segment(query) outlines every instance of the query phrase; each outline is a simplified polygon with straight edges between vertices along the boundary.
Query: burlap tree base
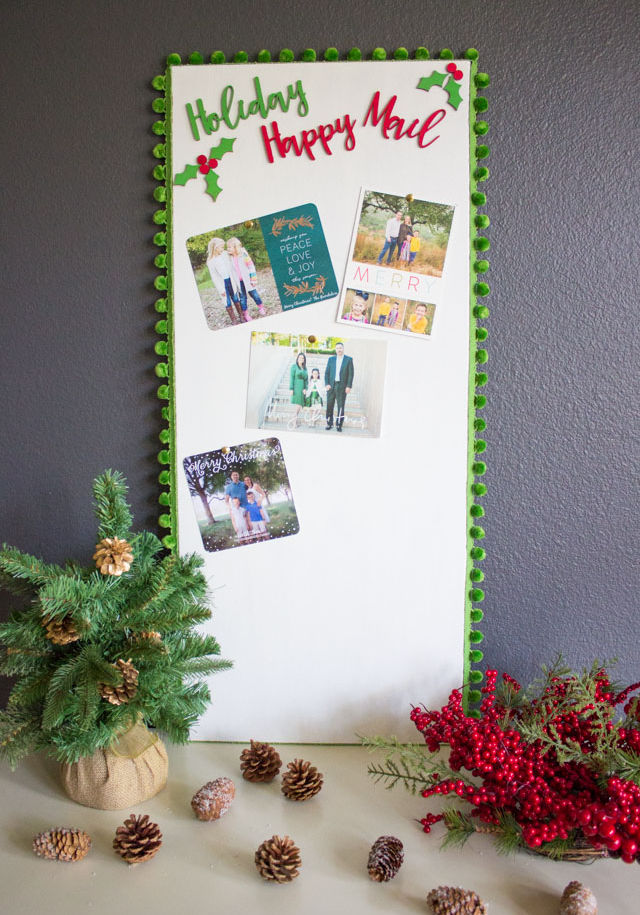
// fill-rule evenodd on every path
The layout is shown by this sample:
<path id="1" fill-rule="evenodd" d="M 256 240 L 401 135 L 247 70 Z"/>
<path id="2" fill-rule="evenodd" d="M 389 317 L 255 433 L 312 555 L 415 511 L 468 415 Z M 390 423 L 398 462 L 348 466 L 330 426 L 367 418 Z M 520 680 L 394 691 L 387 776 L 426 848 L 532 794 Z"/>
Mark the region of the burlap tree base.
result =
<path id="1" fill-rule="evenodd" d="M 71 799 L 85 806 L 107 810 L 112 810 L 132 807 L 154 796 L 166 785 L 168 772 L 168 759 L 166 749 L 162 741 L 139 722 L 110 748 L 96 751 L 92 756 L 83 758 L 72 764 L 63 764 L 61 772 L 64 789 Z"/>

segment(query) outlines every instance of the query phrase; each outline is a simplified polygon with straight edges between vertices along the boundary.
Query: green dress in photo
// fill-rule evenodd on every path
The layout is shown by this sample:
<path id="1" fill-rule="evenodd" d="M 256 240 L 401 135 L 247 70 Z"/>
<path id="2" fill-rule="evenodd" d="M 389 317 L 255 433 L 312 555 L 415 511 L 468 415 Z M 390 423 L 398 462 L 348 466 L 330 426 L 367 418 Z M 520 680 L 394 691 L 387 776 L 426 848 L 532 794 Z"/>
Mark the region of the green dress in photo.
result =
<path id="1" fill-rule="evenodd" d="M 308 373 L 306 369 L 301 368 L 296 364 L 292 364 L 290 372 L 290 380 L 289 387 L 291 391 L 291 403 L 304 406 L 304 396 L 303 392 L 306 388 L 308 380 Z"/>

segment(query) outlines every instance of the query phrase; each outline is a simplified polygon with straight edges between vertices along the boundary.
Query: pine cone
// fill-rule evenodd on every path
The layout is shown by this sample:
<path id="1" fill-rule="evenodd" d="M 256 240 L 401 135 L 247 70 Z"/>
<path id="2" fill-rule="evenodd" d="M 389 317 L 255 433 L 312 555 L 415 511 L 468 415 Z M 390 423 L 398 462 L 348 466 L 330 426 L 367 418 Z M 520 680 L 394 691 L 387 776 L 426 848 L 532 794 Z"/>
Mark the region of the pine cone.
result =
<path id="1" fill-rule="evenodd" d="M 123 825 L 117 828 L 115 837 L 113 841 L 113 849 L 129 864 L 136 864 L 144 862 L 155 856 L 162 844 L 162 834 L 157 823 L 151 822 L 148 815 L 137 816 L 133 814 L 125 820 Z"/>
<path id="2" fill-rule="evenodd" d="M 208 821 L 217 819 L 227 813 L 235 795 L 235 786 L 232 780 L 226 777 L 221 777 L 205 784 L 192 798 L 191 805 L 198 819 Z"/>
<path id="3" fill-rule="evenodd" d="M 279 772 L 281 767 L 281 759 L 276 749 L 267 743 L 263 743 L 251 740 L 251 747 L 243 750 L 240 757 L 241 763 L 240 767 L 244 778 L 251 782 L 271 782 Z"/>
<path id="4" fill-rule="evenodd" d="M 321 790 L 323 782 L 323 775 L 310 763 L 300 759 L 296 759 L 287 765 L 288 771 L 283 775 L 281 792 L 290 800 L 303 801 L 312 797 Z"/>
<path id="5" fill-rule="evenodd" d="M 300 850 L 289 836 L 281 837 L 275 835 L 261 843 L 255 854 L 255 864 L 260 874 L 264 879 L 281 883 L 288 883 L 298 876 L 301 863 Z"/>
<path id="6" fill-rule="evenodd" d="M 36 855 L 50 859 L 66 862 L 76 862 L 85 857 L 91 847 L 91 838 L 87 833 L 79 829 L 63 827 L 57 827 L 35 835 L 33 842 L 33 850 Z"/>
<path id="7" fill-rule="evenodd" d="M 133 554 L 131 551 L 131 545 L 125 540 L 115 537 L 113 538 L 105 538 L 98 543 L 93 558 L 96 562 L 96 566 L 103 575 L 110 575 L 119 576 L 128 571 L 133 560 Z"/>
<path id="8" fill-rule="evenodd" d="M 59 645 L 65 645 L 76 641 L 81 637 L 70 615 L 60 618 L 46 618 L 41 621 L 46 630 L 46 636 L 52 643 Z"/>
<path id="9" fill-rule="evenodd" d="M 560 915 L 597 915 L 597 902 L 595 897 L 591 890 L 577 881 L 571 881 L 564 890 L 561 898 L 560 907 Z"/>
<path id="10" fill-rule="evenodd" d="M 476 893 L 461 888 L 441 886 L 428 893 L 427 902 L 431 907 L 435 915 L 487 915 L 488 908 L 480 899 Z"/>
<path id="11" fill-rule="evenodd" d="M 371 847 L 367 865 L 370 878 L 377 882 L 387 882 L 396 876 L 403 862 L 403 844 L 398 838 L 391 836 L 380 836 Z"/>
<path id="12" fill-rule="evenodd" d="M 138 687 L 138 679 L 139 673 L 130 660 L 126 661 L 120 659 L 112 666 L 121 672 L 122 678 L 122 682 L 119 686 L 114 686 L 104 683 L 99 684 L 99 689 L 101 697 L 110 703 L 116 705 L 120 705 L 125 704 L 135 697 Z"/>

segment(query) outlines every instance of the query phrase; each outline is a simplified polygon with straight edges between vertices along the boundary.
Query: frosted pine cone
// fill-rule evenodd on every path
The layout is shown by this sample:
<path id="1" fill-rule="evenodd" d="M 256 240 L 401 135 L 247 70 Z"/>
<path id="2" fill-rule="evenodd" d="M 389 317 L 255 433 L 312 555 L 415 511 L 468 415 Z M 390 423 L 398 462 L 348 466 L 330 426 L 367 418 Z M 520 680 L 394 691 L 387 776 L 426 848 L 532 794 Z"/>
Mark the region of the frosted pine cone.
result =
<path id="1" fill-rule="evenodd" d="M 241 763 L 240 767 L 244 778 L 251 782 L 271 782 L 279 772 L 281 767 L 281 759 L 276 749 L 267 743 L 250 740 L 251 747 L 243 750 L 240 757 Z"/>
<path id="2" fill-rule="evenodd" d="M 36 855 L 50 859 L 66 862 L 76 862 L 85 857 L 91 847 L 91 838 L 87 833 L 79 829 L 63 827 L 57 827 L 35 835 L 33 842 L 33 850 Z"/>
<path id="3" fill-rule="evenodd" d="M 148 815 L 138 816 L 132 814 L 121 826 L 117 828 L 115 837 L 113 841 L 113 849 L 129 864 L 137 864 L 150 860 L 158 851 L 162 844 L 162 834 L 158 825 L 150 820 Z"/>
<path id="4" fill-rule="evenodd" d="M 96 550 L 92 558 L 96 561 L 96 566 L 103 575 L 119 576 L 128 571 L 134 558 L 131 549 L 131 545 L 125 540 L 116 537 L 112 538 L 105 538 L 96 545 Z"/>
<path id="5" fill-rule="evenodd" d="M 226 777 L 221 777 L 207 783 L 195 793 L 191 801 L 191 806 L 198 819 L 208 821 L 217 819 L 227 813 L 235 796 L 235 786 L 232 780 Z"/>
<path id="6" fill-rule="evenodd" d="M 281 837 L 275 835 L 264 841 L 257 850 L 255 854 L 255 864 L 260 874 L 264 879 L 281 883 L 288 883 L 300 874 L 298 869 L 301 865 L 301 858 L 299 849 L 289 836 Z"/>
<path id="7" fill-rule="evenodd" d="M 310 763 L 300 759 L 296 759 L 287 765 L 287 772 L 283 775 L 281 792 L 290 800 L 301 801 L 311 798 L 321 790 L 323 783 L 323 775 Z"/>
<path id="8" fill-rule="evenodd" d="M 133 665 L 131 659 L 126 660 L 120 659 L 112 666 L 120 672 L 122 676 L 122 682 L 119 686 L 114 686 L 104 683 L 99 684 L 100 695 L 110 703 L 114 705 L 120 705 L 125 704 L 135 697 L 138 687 L 138 680 L 139 672 Z"/>
<path id="9" fill-rule="evenodd" d="M 391 836 L 380 836 L 374 843 L 370 851 L 367 866 L 370 878 L 377 882 L 387 882 L 396 876 L 403 862 L 403 844 L 398 838 Z"/>
<path id="10" fill-rule="evenodd" d="M 46 630 L 46 637 L 53 643 L 59 645 L 65 645 L 76 641 L 81 637 L 70 615 L 60 618 L 51 618 L 43 619 L 42 624 Z"/>
<path id="11" fill-rule="evenodd" d="M 427 902 L 431 907 L 435 915 L 486 915 L 488 908 L 480 899 L 476 893 L 461 888 L 441 886 L 428 893 Z"/>
<path id="12" fill-rule="evenodd" d="M 560 907 L 560 915 L 597 915 L 597 902 L 595 897 L 591 890 L 577 881 L 571 881 L 564 890 L 561 898 Z"/>

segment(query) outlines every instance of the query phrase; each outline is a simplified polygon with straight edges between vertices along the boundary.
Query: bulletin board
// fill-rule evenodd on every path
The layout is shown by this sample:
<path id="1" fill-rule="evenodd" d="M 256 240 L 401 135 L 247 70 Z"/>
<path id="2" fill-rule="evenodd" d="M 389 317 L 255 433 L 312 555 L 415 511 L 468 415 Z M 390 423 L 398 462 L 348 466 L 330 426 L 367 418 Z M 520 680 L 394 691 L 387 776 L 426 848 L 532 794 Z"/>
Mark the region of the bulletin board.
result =
<path id="1" fill-rule="evenodd" d="M 313 53 L 235 60 L 169 57 L 166 73 L 154 80 L 157 142 L 157 265 L 160 397 L 164 399 L 160 481 L 166 546 L 201 555 L 212 592 L 213 616 L 210 625 L 234 669 L 211 682 L 213 702 L 192 733 L 195 739 L 352 742 L 362 733 L 396 731 L 411 703 L 442 704 L 452 687 L 478 680 L 481 561 L 482 430 L 484 335 L 482 236 L 484 196 L 477 184 L 486 177 L 483 107 L 475 50 L 455 59 L 446 51 L 433 60 L 423 48 L 410 55 L 403 48 L 390 59 L 379 59 L 313 60 Z"/>

